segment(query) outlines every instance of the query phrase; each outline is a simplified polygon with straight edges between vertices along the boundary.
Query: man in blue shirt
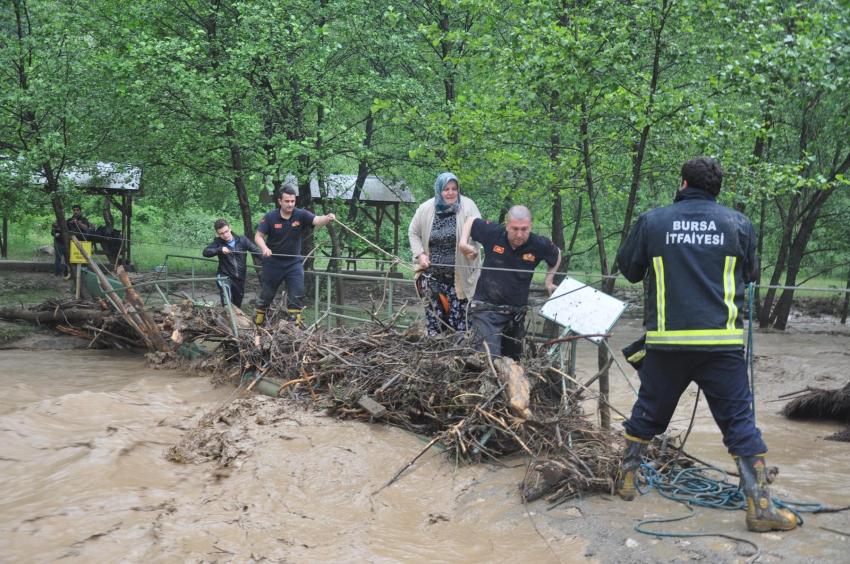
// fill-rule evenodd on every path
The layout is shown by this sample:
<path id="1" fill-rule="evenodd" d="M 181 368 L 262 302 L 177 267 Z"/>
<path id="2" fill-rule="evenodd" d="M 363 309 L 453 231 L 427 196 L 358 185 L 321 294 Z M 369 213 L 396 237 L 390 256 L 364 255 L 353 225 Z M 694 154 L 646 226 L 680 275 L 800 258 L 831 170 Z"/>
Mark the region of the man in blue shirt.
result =
<path id="1" fill-rule="evenodd" d="M 262 284 L 261 294 L 257 302 L 255 322 L 260 326 L 265 320 L 266 310 L 274 299 L 282 282 L 286 281 L 287 307 L 290 319 L 300 326 L 305 292 L 303 264 L 303 258 L 300 254 L 303 235 L 307 229 L 317 226 L 324 226 L 336 219 L 334 214 L 317 216 L 307 210 L 295 207 L 296 193 L 292 186 L 287 185 L 282 188 L 277 200 L 279 207 L 265 214 L 258 227 L 254 239 L 264 258 L 261 280 Z"/>
<path id="2" fill-rule="evenodd" d="M 252 241 L 243 235 L 232 234 L 231 227 L 225 219 L 219 219 L 213 224 L 217 237 L 202 251 L 203 257 L 210 257 L 217 256 L 219 263 L 217 274 L 227 279 L 219 283 L 221 302 L 225 306 L 225 292 L 230 291 L 230 302 L 237 307 L 241 308 L 244 292 L 247 268 L 247 252 L 259 255 L 261 251 Z"/>
<path id="3" fill-rule="evenodd" d="M 560 250 L 547 238 L 531 232 L 532 220 L 530 211 L 524 206 L 513 206 L 508 212 L 505 225 L 496 224 L 479 218 L 468 220 L 464 226 L 458 247 L 471 261 L 477 256 L 477 249 L 469 243 L 470 237 L 482 245 L 485 256 L 483 267 L 469 311 L 470 325 L 473 331 L 473 342 L 478 350 L 483 350 L 485 341 L 492 357 L 505 356 L 518 360 L 521 354 L 525 330 L 524 323 L 530 285 L 536 266 L 543 260 L 549 266 L 545 280 L 546 289 L 550 294 L 555 290 L 554 275 L 560 264 Z"/>

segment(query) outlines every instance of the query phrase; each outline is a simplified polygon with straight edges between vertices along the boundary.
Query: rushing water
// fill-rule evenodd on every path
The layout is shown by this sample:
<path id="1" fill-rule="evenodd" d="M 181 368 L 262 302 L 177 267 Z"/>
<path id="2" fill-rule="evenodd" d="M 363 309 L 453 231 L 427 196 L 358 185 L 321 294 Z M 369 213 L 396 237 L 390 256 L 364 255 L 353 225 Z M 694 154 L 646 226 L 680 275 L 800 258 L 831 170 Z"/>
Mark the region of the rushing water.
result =
<path id="1" fill-rule="evenodd" d="M 627 504 L 605 496 L 593 496 L 549 511 L 542 502 L 523 507 L 516 492 L 524 470 L 523 460 L 508 461 L 505 467 L 478 465 L 457 468 L 440 453 L 429 453 L 395 485 L 381 490 L 386 481 L 418 453 L 425 444 L 408 433 L 378 425 L 333 421 L 319 414 L 288 410 L 248 414 L 233 426 L 232 440 L 243 451 L 231 467 L 168 462 L 163 453 L 194 427 L 201 414 L 222 405 L 232 394 L 232 388 L 213 389 L 207 378 L 191 377 L 176 371 L 147 369 L 141 356 L 101 351 L 0 351 L 0 525 L 0 562 L 71 561 L 193 562 L 310 561 L 485 561 L 490 562 L 663 561 L 696 558 L 714 562 L 743 560 L 734 543 L 725 539 L 652 539 L 632 531 L 636 519 L 684 514 L 683 507 L 652 494 Z M 779 394 L 814 383 L 833 388 L 847 382 L 847 336 L 800 334 L 759 336 L 759 421 L 771 450 L 771 461 L 782 467 L 777 491 L 784 496 L 850 505 L 850 445 L 821 440 L 840 425 L 789 422 L 776 414 L 781 404 L 769 403 Z M 685 525 L 663 525 L 663 529 L 713 530 L 757 540 L 769 561 L 846 561 L 850 529 L 848 513 L 809 517 L 802 530 L 787 534 L 752 535 L 744 531 L 742 513 L 704 510 Z M 694 454 L 727 468 L 733 467 L 703 402 L 688 447 Z M 621 375 L 612 374 L 613 404 L 626 413 L 633 396 Z M 673 425 L 680 430 L 687 426 L 694 393 L 688 390 Z M 593 374 L 596 351 L 580 345 L 580 374 Z M 628 321 L 616 345 L 623 346 L 638 330 Z"/>

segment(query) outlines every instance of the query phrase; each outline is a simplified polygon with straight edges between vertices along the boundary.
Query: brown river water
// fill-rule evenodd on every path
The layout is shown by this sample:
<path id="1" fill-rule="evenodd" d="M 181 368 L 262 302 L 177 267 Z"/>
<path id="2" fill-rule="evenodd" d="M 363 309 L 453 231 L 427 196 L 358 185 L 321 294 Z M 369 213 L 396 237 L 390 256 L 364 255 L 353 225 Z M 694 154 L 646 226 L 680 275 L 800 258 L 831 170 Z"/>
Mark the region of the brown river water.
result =
<path id="1" fill-rule="evenodd" d="M 355 561 L 360 562 L 662 562 L 677 561 L 744 562 L 748 549 L 721 537 L 678 539 L 648 537 L 632 531 L 637 519 L 685 515 L 685 508 L 651 493 L 627 504 L 609 496 L 590 496 L 550 510 L 542 501 L 523 506 L 516 490 L 525 470 L 524 459 L 507 460 L 504 465 L 455 466 L 437 451 L 427 454 L 402 479 L 384 490 L 380 487 L 425 446 L 421 439 L 400 430 L 354 422 L 340 422 L 259 396 L 246 400 L 230 431 L 237 458 L 227 469 L 213 463 L 179 464 L 166 460 L 165 452 L 195 426 L 200 416 L 231 399 L 232 387 L 213 388 L 208 378 L 146 368 L 143 357 L 114 351 L 0 350 L 0 537 L 0 562 L 261 562 Z M 850 504 L 850 444 L 822 439 L 843 427 L 839 424 L 791 422 L 778 415 L 777 396 L 810 385 L 834 389 L 847 382 L 850 334 L 803 327 L 785 334 L 759 334 L 756 351 L 759 424 L 771 449 L 770 461 L 781 469 L 775 492 L 782 497 L 840 505 Z M 744 529 L 742 513 L 702 509 L 689 521 L 654 526 L 667 531 L 714 531 L 757 541 L 767 562 L 850 562 L 850 513 L 807 515 L 804 527 L 791 533 L 750 534 Z M 733 468 L 703 401 L 687 449 L 696 456 L 727 469 Z M 612 373 L 613 404 L 626 414 L 634 396 L 618 371 Z M 672 424 L 678 432 L 687 427 L 695 393 L 688 389 Z M 579 375 L 594 373 L 595 350 L 581 344 Z M 635 321 L 625 321 L 614 336 L 615 349 L 638 333 Z"/>

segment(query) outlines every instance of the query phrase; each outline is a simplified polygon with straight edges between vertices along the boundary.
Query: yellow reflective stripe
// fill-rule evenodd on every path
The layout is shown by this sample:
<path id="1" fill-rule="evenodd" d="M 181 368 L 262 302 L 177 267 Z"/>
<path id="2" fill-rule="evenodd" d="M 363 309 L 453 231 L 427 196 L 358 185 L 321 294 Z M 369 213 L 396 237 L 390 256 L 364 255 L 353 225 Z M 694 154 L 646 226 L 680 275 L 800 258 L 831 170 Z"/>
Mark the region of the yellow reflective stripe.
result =
<path id="1" fill-rule="evenodd" d="M 665 317 L 666 300 L 665 299 L 665 285 L 664 276 L 663 257 L 653 257 L 653 264 L 656 282 L 656 299 L 657 321 L 657 327 L 658 331 L 664 331 L 666 322 Z"/>
<path id="2" fill-rule="evenodd" d="M 646 350 L 642 349 L 627 358 L 628 363 L 629 362 L 636 362 L 644 358 L 646 354 Z"/>
<path id="3" fill-rule="evenodd" d="M 723 278 L 724 288 L 724 301 L 728 310 L 728 316 L 726 325 L 727 329 L 734 329 L 738 313 L 738 309 L 735 303 L 735 274 L 736 257 L 731 256 L 727 256 L 725 262 Z"/>
<path id="4" fill-rule="evenodd" d="M 704 345 L 743 345 L 744 341 L 744 333 L 743 329 L 703 329 L 697 330 L 657 331 L 647 331 L 646 344 Z"/>
<path id="5" fill-rule="evenodd" d="M 650 443 L 650 440 L 637 437 L 624 432 L 624 436 L 627 440 L 644 444 L 646 444 Z"/>

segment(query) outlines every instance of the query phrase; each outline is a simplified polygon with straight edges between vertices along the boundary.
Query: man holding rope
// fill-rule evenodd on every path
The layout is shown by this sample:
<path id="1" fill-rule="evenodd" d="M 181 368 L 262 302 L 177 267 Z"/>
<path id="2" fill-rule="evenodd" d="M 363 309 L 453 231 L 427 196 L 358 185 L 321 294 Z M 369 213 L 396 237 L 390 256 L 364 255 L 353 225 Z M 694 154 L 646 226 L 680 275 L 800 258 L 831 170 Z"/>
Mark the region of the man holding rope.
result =
<path id="1" fill-rule="evenodd" d="M 297 325 L 301 325 L 301 314 L 305 292 L 303 262 L 301 255 L 302 238 L 306 230 L 316 226 L 325 226 L 336 219 L 335 214 L 317 216 L 307 210 L 295 207 L 296 191 L 291 185 L 284 185 L 276 199 L 279 207 L 265 214 L 258 227 L 254 239 L 264 258 L 261 280 L 261 292 L 257 303 L 255 323 L 260 326 L 265 320 L 266 311 L 273 301 L 282 282 L 286 282 L 287 311 L 290 320 Z"/>
<path id="2" fill-rule="evenodd" d="M 755 233 L 749 218 L 717 203 L 723 173 L 716 159 L 701 157 L 686 161 L 681 170 L 682 183 L 671 205 L 641 214 L 618 253 L 618 266 L 632 284 L 645 279 L 648 292 L 645 306 L 646 352 L 639 370 L 640 390 L 630 418 L 625 422 L 626 444 L 615 487 L 622 499 L 629 501 L 636 496 L 636 481 L 645 447 L 650 440 L 667 429 L 681 394 L 693 380 L 704 393 L 727 448 L 736 461 L 747 506 L 746 523 L 749 531 L 792 530 L 798 525 L 794 513 L 774 506 L 768 485 L 773 480 L 764 458 L 767 448 L 756 425 L 744 354 L 743 305 L 746 284 L 760 279 Z"/>
<path id="3" fill-rule="evenodd" d="M 483 266 L 469 310 L 470 325 L 473 332 L 473 343 L 478 350 L 484 350 L 484 342 L 493 357 L 507 356 L 519 361 L 522 352 L 528 296 L 534 271 L 539 263 L 545 260 L 549 267 L 545 281 L 546 290 L 550 294 L 555 290 L 554 275 L 560 265 L 561 251 L 547 238 L 531 232 L 532 218 L 529 209 L 524 206 L 512 206 L 506 215 L 506 225 L 495 224 L 480 218 L 469 218 L 464 225 L 458 248 L 471 261 L 478 255 L 476 247 L 469 244 L 470 238 L 482 244 L 485 255 Z"/>
<path id="4" fill-rule="evenodd" d="M 217 274 L 226 279 L 219 282 L 220 296 L 222 306 L 226 304 L 225 296 L 227 291 L 230 295 L 230 303 L 239 308 L 242 308 L 247 270 L 247 256 L 249 252 L 257 255 L 261 252 L 257 245 L 245 236 L 232 233 L 229 223 L 223 219 L 219 219 L 214 222 L 214 229 L 217 236 L 202 252 L 204 257 L 218 257 L 218 264 Z"/>

